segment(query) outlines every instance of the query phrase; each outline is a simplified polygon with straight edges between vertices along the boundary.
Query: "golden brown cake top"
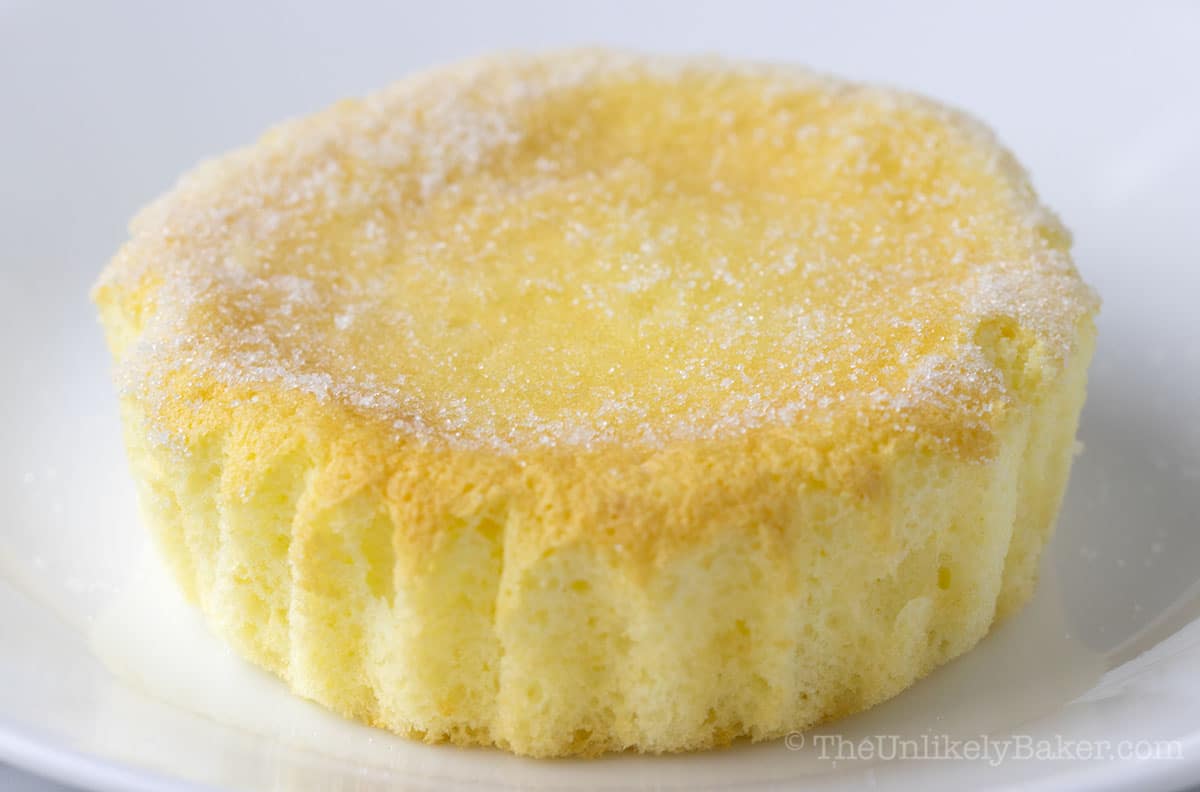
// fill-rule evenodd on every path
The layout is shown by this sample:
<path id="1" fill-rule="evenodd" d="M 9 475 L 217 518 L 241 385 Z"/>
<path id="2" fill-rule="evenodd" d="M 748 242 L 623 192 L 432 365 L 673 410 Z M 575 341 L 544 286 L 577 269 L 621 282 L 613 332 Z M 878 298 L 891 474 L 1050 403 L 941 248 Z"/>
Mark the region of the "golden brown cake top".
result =
<path id="1" fill-rule="evenodd" d="M 851 437 L 867 432 L 879 443 L 919 434 L 969 451 L 1009 405 L 1033 399 L 1060 367 L 1095 299 L 1072 267 L 1066 230 L 1039 203 L 1022 171 L 986 130 L 960 114 L 909 94 L 837 81 L 794 68 L 587 51 L 536 56 L 500 56 L 418 75 L 370 96 L 276 128 L 255 145 L 204 165 L 135 219 L 131 236 L 97 286 L 97 300 L 127 319 L 118 347 L 124 387 L 149 399 L 167 399 L 179 372 L 240 394 L 291 392 L 347 406 L 391 426 L 398 441 L 507 453 L 533 448 L 576 449 L 618 444 L 650 447 L 743 434 L 764 427 Z"/>

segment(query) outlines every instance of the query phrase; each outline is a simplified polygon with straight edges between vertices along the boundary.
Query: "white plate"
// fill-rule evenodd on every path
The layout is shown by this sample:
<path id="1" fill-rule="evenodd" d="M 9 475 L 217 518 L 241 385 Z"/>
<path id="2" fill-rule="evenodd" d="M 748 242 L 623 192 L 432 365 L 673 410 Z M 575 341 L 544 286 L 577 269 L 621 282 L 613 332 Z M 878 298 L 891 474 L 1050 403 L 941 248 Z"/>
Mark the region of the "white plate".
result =
<path id="1" fill-rule="evenodd" d="M 911 6 L 882 20 L 870 6 L 610 3 L 546 4 L 439 4 L 376 13 L 352 8 L 199 4 L 83 5 L 65 10 L 46 3 L 0 7 L 0 386 L 0 758 L 75 783 L 103 789 L 266 789 L 744 787 L 801 782 L 816 789 L 875 784 L 940 788 L 1016 784 L 1037 788 L 1174 787 L 1200 782 L 1200 419 L 1200 258 L 1200 5 L 1106 8 L 1093 5 Z M 1032 171 L 1043 194 L 1076 232 L 1078 264 L 1106 298 L 1079 459 L 1036 601 L 972 652 L 883 707 L 823 730 L 888 750 L 888 736 L 928 739 L 927 753 L 985 735 L 1014 752 L 1031 744 L 1058 754 L 1055 760 L 893 760 L 824 755 L 812 736 L 801 750 L 776 742 L 693 756 L 537 762 L 490 751 L 423 746 L 347 723 L 289 696 L 281 685 L 228 656 L 175 594 L 141 539 L 121 451 L 105 352 L 86 297 L 86 287 L 122 238 L 125 219 L 197 158 L 250 140 L 269 122 L 387 82 L 414 67 L 488 49 L 589 41 L 800 60 L 846 74 L 904 84 L 968 108 L 995 125 Z M 1124 740 L 1132 751 L 1157 750 L 1168 758 L 1123 759 Z M 1082 750 L 1106 754 L 1102 760 L 1079 759 Z"/>

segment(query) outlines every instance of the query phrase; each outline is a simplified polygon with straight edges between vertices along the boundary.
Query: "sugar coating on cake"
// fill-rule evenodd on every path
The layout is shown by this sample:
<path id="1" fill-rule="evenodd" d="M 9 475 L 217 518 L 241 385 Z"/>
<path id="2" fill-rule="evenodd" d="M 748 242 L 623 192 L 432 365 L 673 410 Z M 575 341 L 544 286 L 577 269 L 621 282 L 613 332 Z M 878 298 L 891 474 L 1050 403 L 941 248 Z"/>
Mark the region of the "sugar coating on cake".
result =
<path id="1" fill-rule="evenodd" d="M 514 453 L 531 446 L 589 447 L 607 443 L 655 444 L 744 432 L 766 424 L 869 423 L 965 445 L 1009 399 L 1012 373 L 984 354 L 972 336 L 986 322 L 1008 321 L 1050 366 L 1060 365 L 1093 298 L 1073 271 L 1061 225 L 1038 204 L 1020 170 L 981 127 L 952 111 L 906 94 L 837 82 L 796 69 L 601 53 L 485 60 L 415 79 L 274 130 L 253 148 L 200 169 L 144 214 L 100 289 L 153 281 L 153 312 L 121 374 L 124 386 L 137 389 L 180 361 L 232 385 L 267 384 L 343 401 L 383 417 L 402 435 L 429 442 Z"/>
<path id="2" fill-rule="evenodd" d="M 1038 201 L 1023 171 L 985 128 L 959 113 L 903 92 L 856 85 L 788 67 L 587 51 L 491 57 L 414 76 L 378 93 L 275 128 L 255 145 L 204 164 L 142 213 L 94 292 L 114 357 L 127 445 L 144 516 L 177 580 L 218 635 L 301 694 L 346 716 L 429 742 L 496 746 L 530 756 L 682 751 L 777 737 L 884 701 L 969 647 L 1030 598 L 1066 484 L 1094 339 L 1097 299 L 1073 269 L 1068 232 Z"/>

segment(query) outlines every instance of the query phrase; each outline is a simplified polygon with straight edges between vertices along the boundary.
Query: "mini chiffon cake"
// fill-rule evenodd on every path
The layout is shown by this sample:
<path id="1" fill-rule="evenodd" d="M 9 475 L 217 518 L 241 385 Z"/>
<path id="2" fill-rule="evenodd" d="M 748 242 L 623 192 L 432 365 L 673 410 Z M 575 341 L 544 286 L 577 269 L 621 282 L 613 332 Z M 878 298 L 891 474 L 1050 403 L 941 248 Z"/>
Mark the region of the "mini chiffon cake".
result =
<path id="1" fill-rule="evenodd" d="M 775 737 L 877 704 L 971 646 L 1030 597 L 1069 474 L 1098 302 L 1071 264 L 1069 233 L 1039 202 L 1020 166 L 981 124 L 926 99 L 781 66 L 587 51 L 489 57 L 426 73 L 271 130 L 257 143 L 204 164 L 141 213 L 93 292 L 113 355 L 127 442 L 145 519 L 180 585 L 221 638 L 305 697 L 349 717 L 425 741 L 491 745 L 530 756 L 680 751 Z"/>

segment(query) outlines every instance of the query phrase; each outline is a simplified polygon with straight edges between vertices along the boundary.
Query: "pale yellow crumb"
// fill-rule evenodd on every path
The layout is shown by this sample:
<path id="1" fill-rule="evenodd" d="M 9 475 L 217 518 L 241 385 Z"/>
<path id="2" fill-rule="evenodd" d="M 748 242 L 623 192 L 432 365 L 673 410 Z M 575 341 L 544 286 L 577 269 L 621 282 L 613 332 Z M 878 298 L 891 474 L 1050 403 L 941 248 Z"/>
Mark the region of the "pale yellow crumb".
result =
<path id="1" fill-rule="evenodd" d="M 977 642 L 995 621 L 1027 601 L 1066 484 L 1093 343 L 1096 299 L 1073 269 L 1068 232 L 1038 201 L 1022 169 L 982 126 L 956 112 L 910 94 L 842 82 L 787 67 L 585 51 L 485 58 L 411 77 L 381 92 L 275 128 L 255 145 L 203 165 L 142 213 L 94 292 L 116 361 L 125 431 L 144 513 L 177 577 L 219 635 L 302 694 L 348 716 L 423 740 L 492 745 L 535 756 L 700 749 L 746 737 L 765 740 L 879 703 Z"/>

